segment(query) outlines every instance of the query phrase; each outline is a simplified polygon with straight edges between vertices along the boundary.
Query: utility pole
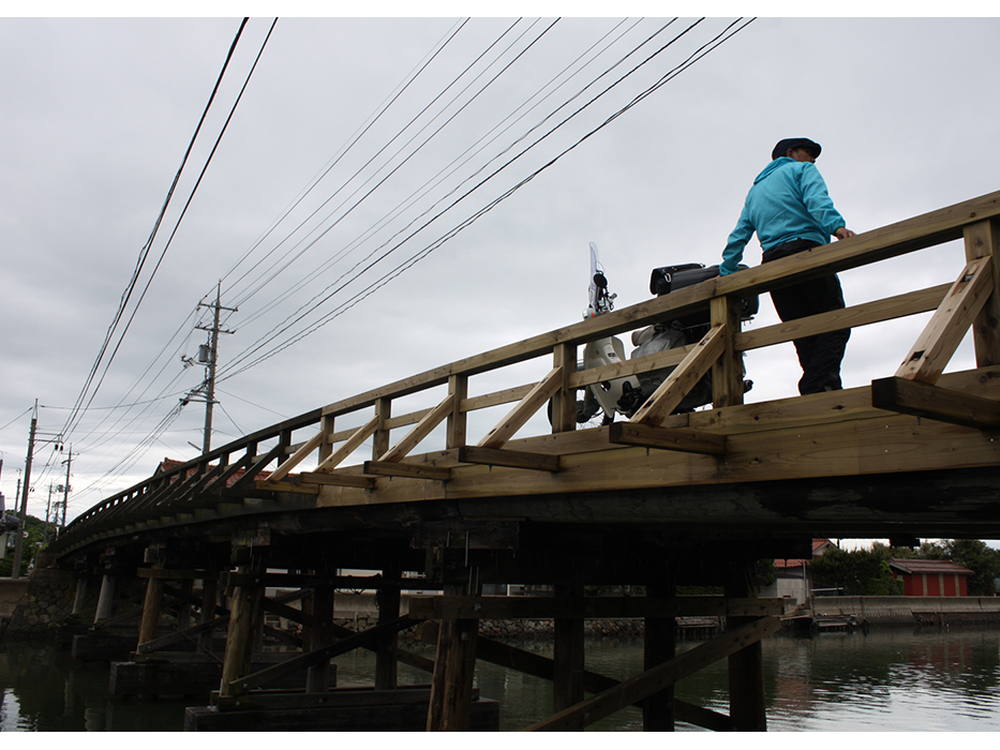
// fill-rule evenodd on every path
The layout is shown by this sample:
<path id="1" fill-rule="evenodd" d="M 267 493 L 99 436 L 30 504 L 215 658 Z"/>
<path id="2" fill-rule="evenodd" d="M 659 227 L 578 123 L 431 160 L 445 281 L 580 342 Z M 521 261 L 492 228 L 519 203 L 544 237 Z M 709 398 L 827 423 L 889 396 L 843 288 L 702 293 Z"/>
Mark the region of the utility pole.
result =
<path id="1" fill-rule="evenodd" d="M 215 381 L 218 358 L 218 339 L 220 333 L 232 334 L 233 330 L 220 330 L 220 316 L 222 310 L 236 312 L 238 308 L 230 308 L 221 306 L 221 280 L 217 285 L 217 292 L 214 304 L 199 303 L 198 307 L 210 307 L 214 308 L 212 327 L 199 326 L 195 327 L 210 332 L 210 343 L 207 348 L 207 353 L 203 347 L 199 353 L 198 363 L 206 365 L 205 396 L 206 405 L 203 444 L 203 454 L 210 452 L 213 414 L 213 409 L 215 402 Z"/>
<path id="2" fill-rule="evenodd" d="M 20 576 L 26 528 L 27 506 L 34 446 L 37 424 L 37 411 L 38 405 L 36 398 L 30 426 L 28 448 L 26 458 L 24 480 L 21 489 L 21 500 L 18 514 L 20 523 L 20 527 L 15 542 L 15 547 L 11 575 L 14 579 Z"/>
<path id="3" fill-rule="evenodd" d="M 70 472 L 73 456 L 72 447 L 70 446 L 68 458 L 64 463 L 66 464 L 66 479 L 63 488 L 62 520 L 59 526 L 59 530 L 65 529 L 66 523 L 66 516 L 68 501 L 68 494 L 71 489 L 70 484 Z M 59 531 L 56 532 L 58 537 Z"/>

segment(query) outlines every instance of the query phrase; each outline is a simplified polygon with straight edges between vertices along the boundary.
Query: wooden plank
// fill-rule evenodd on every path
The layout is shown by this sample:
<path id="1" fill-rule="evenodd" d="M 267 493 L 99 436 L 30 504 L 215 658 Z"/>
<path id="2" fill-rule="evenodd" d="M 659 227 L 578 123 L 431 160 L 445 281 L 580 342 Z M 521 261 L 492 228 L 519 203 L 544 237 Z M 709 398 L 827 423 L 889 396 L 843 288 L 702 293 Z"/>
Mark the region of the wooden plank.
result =
<path id="1" fill-rule="evenodd" d="M 311 495 L 316 495 L 319 491 L 315 483 L 305 483 L 302 478 L 302 474 L 297 476 L 290 477 L 284 481 L 274 482 L 269 479 L 260 480 L 256 480 L 254 485 L 258 490 L 262 490 L 276 492 L 286 492 Z"/>
<path id="2" fill-rule="evenodd" d="M 276 468 L 267 479 L 267 481 L 276 482 L 284 478 L 315 449 L 320 445 L 323 439 L 323 432 L 321 430 L 303 444 L 287 459 Z"/>
<path id="3" fill-rule="evenodd" d="M 352 434 L 341 447 L 334 451 L 324 460 L 317 465 L 316 472 L 330 471 L 350 455 L 374 433 L 379 424 L 379 417 L 377 416 L 356 430 Z"/>
<path id="4" fill-rule="evenodd" d="M 569 386 L 573 388 L 581 388 L 594 384 L 620 378 L 675 366 L 679 364 L 698 344 L 692 344 L 687 346 L 674 348 L 654 354 L 634 359 L 623 360 L 614 364 L 591 368 L 571 373 L 569 377 Z"/>
<path id="5" fill-rule="evenodd" d="M 631 422 L 659 426 L 683 400 L 688 393 L 709 370 L 724 350 L 728 332 L 725 325 L 711 327 L 698 344 L 670 374 L 631 418 Z"/>
<path id="6" fill-rule="evenodd" d="M 814 276 L 847 270 L 961 238 L 965 226 L 1000 215 L 1000 190 L 860 234 L 854 237 L 819 247 L 716 279 L 715 295 L 766 291 L 778 285 L 791 283 Z"/>
<path id="7" fill-rule="evenodd" d="M 784 613 L 784 601 L 779 598 L 726 598 L 719 596 L 683 596 L 667 598 L 632 597 L 589 597 L 568 601 L 551 597 L 509 597 L 429 596 L 410 598 L 409 611 L 412 616 L 423 619 L 464 618 L 505 619 L 597 618 L 623 618 L 697 616 L 752 616 L 779 615 Z"/>
<path id="8" fill-rule="evenodd" d="M 633 445 L 661 449 L 712 455 L 724 455 L 726 450 L 726 435 L 681 429 L 672 429 L 631 422 L 615 422 L 608 427 L 608 442 L 614 444 Z"/>
<path id="9" fill-rule="evenodd" d="M 526 421 L 562 386 L 563 376 L 563 371 L 561 367 L 555 367 L 515 406 L 499 424 L 495 427 L 476 445 L 480 447 L 495 448 L 501 448 Z"/>
<path id="10" fill-rule="evenodd" d="M 467 416 L 461 407 L 468 395 L 468 378 L 463 375 L 454 375 L 449 377 L 448 390 L 453 397 L 452 405 L 453 411 L 448 415 L 446 431 L 446 447 L 451 448 L 457 448 L 466 444 L 467 440 Z"/>
<path id="11" fill-rule="evenodd" d="M 372 435 L 372 449 L 371 458 L 375 460 L 389 450 L 390 430 L 388 424 L 391 414 L 392 401 L 390 397 L 382 397 L 375 401 L 375 411 L 376 428 Z"/>
<path id="12" fill-rule="evenodd" d="M 966 226 L 964 230 L 965 251 L 967 260 L 983 257 L 992 257 L 992 292 L 973 325 L 975 348 L 978 367 L 1000 364 L 1000 257 L 1000 222 L 996 218 Z"/>
<path id="13" fill-rule="evenodd" d="M 1000 428 L 1000 402 L 974 395 L 921 382 L 898 377 L 873 380 L 871 390 L 873 407 L 985 430 Z"/>
<path id="14" fill-rule="evenodd" d="M 866 303 L 806 317 L 737 334 L 735 344 L 736 350 L 747 351 L 846 328 L 854 328 L 926 312 L 937 309 L 951 287 L 949 283 Z"/>
<path id="15" fill-rule="evenodd" d="M 365 461 L 363 465 L 363 473 L 396 477 L 404 477 L 422 479 L 430 479 L 448 481 L 451 477 L 452 468 L 434 466 L 423 464 L 374 461 Z"/>
<path id="16" fill-rule="evenodd" d="M 780 619 L 771 617 L 766 617 L 727 632 L 713 640 L 698 646 L 665 663 L 659 665 L 623 682 L 618 685 L 528 727 L 528 731 L 558 731 L 570 728 L 580 721 L 585 724 L 590 724 L 649 696 L 706 667 L 716 661 L 737 652 L 775 632 L 780 628 Z"/>
<path id="17" fill-rule="evenodd" d="M 741 324 L 736 299 L 732 297 L 717 297 L 710 301 L 710 318 L 712 327 L 723 326 L 723 347 L 721 353 L 712 366 L 712 402 L 714 408 L 718 408 L 742 404 L 744 396 L 744 386 L 742 361 L 743 355 L 735 349 L 735 339 L 741 328 Z"/>
<path id="18" fill-rule="evenodd" d="M 541 679 L 552 680 L 555 667 L 552 659 L 479 635 L 476 640 L 476 653 L 477 659 L 491 663 Z M 728 731 L 732 729 L 729 717 L 678 699 L 674 699 L 675 719 L 716 731 Z M 618 685 L 619 681 L 596 672 L 584 670 L 582 677 L 585 690 L 592 693 L 598 693 Z M 436 641 L 436 631 L 432 628 L 427 629 L 432 642 Z M 633 705 L 641 706 L 641 701 Z"/>
<path id="19" fill-rule="evenodd" d="M 138 568 L 136 571 L 136 576 L 142 578 L 156 578 L 174 580 L 185 580 L 204 579 L 207 574 L 205 570 L 183 569 L 171 569 L 152 567 L 154 568 Z"/>
<path id="20" fill-rule="evenodd" d="M 575 345 L 569 344 L 558 344 L 553 350 L 553 368 L 559 368 L 562 374 L 561 382 L 552 397 L 549 407 L 549 416 L 552 433 L 558 433 L 576 430 L 576 396 L 575 391 L 569 384 L 569 376 L 577 370 L 577 349 Z"/>
<path id="21" fill-rule="evenodd" d="M 454 394 L 449 393 L 438 405 L 430 410 L 417 424 L 397 445 L 381 454 L 376 461 L 390 463 L 397 462 L 404 457 L 412 450 L 439 424 L 453 412 Z"/>
<path id="22" fill-rule="evenodd" d="M 176 632 L 148 641 L 139 644 L 136 651 L 141 654 L 151 653 L 186 640 L 190 640 L 194 636 L 209 632 L 228 623 L 228 616 L 223 616 L 192 626 L 180 631 Z"/>
<path id="23" fill-rule="evenodd" d="M 234 483 L 233 489 L 239 489 L 253 484 L 256 480 L 258 474 L 276 458 L 283 454 L 284 445 L 280 442 L 256 461 L 247 469 L 245 474 Z"/>
<path id="24" fill-rule="evenodd" d="M 979 313 L 993 289 L 992 262 L 988 256 L 970 261 L 945 297 L 937 311 L 928 323 L 896 373 L 897 377 L 931 383 L 937 380 L 975 318 Z"/>
<path id="25" fill-rule="evenodd" d="M 303 473 L 299 476 L 302 483 L 309 484 L 348 487 L 370 490 L 375 488 L 377 482 L 373 477 L 369 477 L 341 472 L 313 472 L 309 473 Z"/>
<path id="26" fill-rule="evenodd" d="M 518 386 L 508 388 L 473 397 L 464 398 L 459 407 L 462 412 L 470 412 L 505 404 L 520 402 L 535 387 L 536 383 L 529 383 Z"/>
<path id="27" fill-rule="evenodd" d="M 458 449 L 458 461 L 462 463 L 469 463 L 554 472 L 560 471 L 560 457 L 556 455 L 533 453 L 503 449 L 486 448 L 475 446 L 464 446 Z"/>
<path id="28" fill-rule="evenodd" d="M 392 621 L 381 624 L 333 644 L 292 658 L 249 674 L 231 679 L 224 683 L 223 687 L 229 687 L 231 691 L 224 694 L 236 694 L 264 684 L 270 680 L 311 666 L 360 647 L 374 646 L 381 637 L 390 632 L 399 632 L 420 623 L 420 619 L 404 616 Z"/>

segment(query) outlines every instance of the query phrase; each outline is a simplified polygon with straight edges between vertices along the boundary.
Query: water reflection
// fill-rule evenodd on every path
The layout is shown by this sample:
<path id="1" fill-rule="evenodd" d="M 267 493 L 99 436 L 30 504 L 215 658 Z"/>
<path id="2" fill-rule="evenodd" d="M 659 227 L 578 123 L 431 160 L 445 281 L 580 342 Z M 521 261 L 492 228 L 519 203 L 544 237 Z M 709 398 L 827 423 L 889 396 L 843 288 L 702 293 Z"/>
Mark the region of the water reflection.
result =
<path id="1" fill-rule="evenodd" d="M 765 641 L 763 651 L 769 729 L 783 731 L 875 731 L 1000 731 L 1000 631 L 911 632 L 890 630 L 863 635 L 825 634 L 814 639 L 775 638 Z M 149 702 L 109 700 L 107 664 L 83 664 L 52 648 L 21 644 L 0 645 L 0 731 L 111 730 L 118 731 L 181 730 L 185 705 L 196 705 L 198 700 Z M 518 730 L 552 713 L 552 691 L 550 682 L 480 662 L 477 668 L 477 686 L 483 696 L 501 701 L 501 729 Z M 594 639 L 588 642 L 587 668 L 621 680 L 642 670 L 641 640 Z M 676 694 L 681 699 L 728 714 L 726 666 L 724 660 L 678 683 Z M 375 657 L 366 652 L 356 651 L 337 658 L 339 684 L 372 684 Z M 593 725 L 594 730 L 639 730 L 643 724 L 639 709 L 630 708 Z M 428 684 L 429 674 L 400 664 L 401 684 Z M 517 646 L 551 657 L 551 644 L 538 641 Z M 696 727 L 679 725 L 677 729 L 691 731 Z M 681 643 L 682 651 L 698 643 Z M 434 656 L 429 647 L 422 653 Z"/>

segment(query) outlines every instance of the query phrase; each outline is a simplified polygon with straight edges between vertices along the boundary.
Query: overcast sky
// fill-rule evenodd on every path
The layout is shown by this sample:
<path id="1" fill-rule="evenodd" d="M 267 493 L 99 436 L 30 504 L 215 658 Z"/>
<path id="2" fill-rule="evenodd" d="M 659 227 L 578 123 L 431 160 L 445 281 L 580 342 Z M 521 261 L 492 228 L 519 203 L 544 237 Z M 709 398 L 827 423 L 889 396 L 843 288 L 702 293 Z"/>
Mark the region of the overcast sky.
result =
<path id="1" fill-rule="evenodd" d="M 579 320 L 587 301 L 588 242 L 596 242 L 619 307 L 645 301 L 650 269 L 683 262 L 716 263 L 748 188 L 780 137 L 807 136 L 824 145 L 818 166 L 850 228 L 862 232 L 998 189 L 997 19 L 813 19 L 759 18 L 602 128 L 586 136 L 721 33 L 737 17 L 681 18 L 664 29 L 670 18 L 458 18 L 280 19 L 182 221 L 180 215 L 274 18 L 254 17 L 245 29 L 141 271 L 124 320 L 150 285 L 89 408 L 67 433 L 61 456 L 47 442 L 37 446 L 29 513 L 44 516 L 49 484 L 61 483 L 70 444 L 74 453 L 70 517 L 149 475 L 164 457 L 188 460 L 200 452 L 203 405 L 193 402 L 165 425 L 182 396 L 202 382 L 204 369 L 182 364 L 206 339 L 207 310 L 197 306 L 222 280 L 222 305 L 240 308 L 226 320 L 213 445 L 361 391 Z M 5 70 L 0 207 L 3 357 L 0 361 L 0 488 L 12 508 L 35 398 L 45 439 L 63 430 L 104 340 L 239 26 L 239 19 L 42 19 L 0 18 L 0 69 Z M 954 244 L 841 275 L 848 304 L 953 280 L 962 268 L 962 249 Z M 892 374 L 926 318 L 853 332 L 843 372 L 847 388 Z M 799 373 L 790 344 L 749 354 L 750 401 L 793 396 Z M 543 361 L 474 382 L 474 393 L 527 382 L 550 367 Z M 559 159 L 455 235 L 454 230 L 559 155 Z M 679 39 L 563 124 L 572 114 L 680 33 Z M 428 255 L 359 301 L 369 285 L 429 251 Z M 751 328 L 776 322 L 766 297 Z M 948 369 L 973 365 L 967 343 Z M 493 172 L 550 131 L 554 131 L 497 174 Z M 754 239 L 745 261 L 758 264 L 760 249 Z"/>

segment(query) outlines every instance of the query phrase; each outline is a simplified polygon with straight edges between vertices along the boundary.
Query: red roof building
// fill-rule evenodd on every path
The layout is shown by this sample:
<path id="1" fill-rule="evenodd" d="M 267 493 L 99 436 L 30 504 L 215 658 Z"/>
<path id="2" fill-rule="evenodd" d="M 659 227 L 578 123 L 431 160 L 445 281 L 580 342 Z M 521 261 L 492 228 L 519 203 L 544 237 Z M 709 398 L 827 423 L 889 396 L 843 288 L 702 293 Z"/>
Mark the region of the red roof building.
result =
<path id="1" fill-rule="evenodd" d="M 974 572 L 954 562 L 943 560 L 911 559 L 894 559 L 889 560 L 890 568 L 894 576 L 904 582 L 904 594 L 908 596 L 968 596 L 968 578 Z"/>

